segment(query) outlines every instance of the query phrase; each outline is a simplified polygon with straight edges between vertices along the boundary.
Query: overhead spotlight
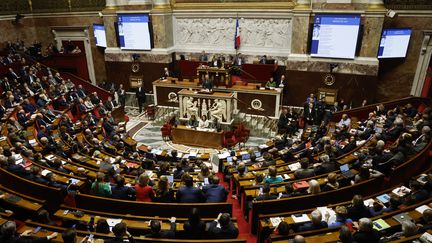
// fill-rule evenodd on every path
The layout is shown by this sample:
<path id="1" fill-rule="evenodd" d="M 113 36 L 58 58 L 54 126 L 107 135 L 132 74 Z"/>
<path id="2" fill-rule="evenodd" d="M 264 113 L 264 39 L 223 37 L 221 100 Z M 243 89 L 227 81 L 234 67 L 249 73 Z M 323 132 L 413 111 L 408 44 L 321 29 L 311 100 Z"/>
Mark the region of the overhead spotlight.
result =
<path id="1" fill-rule="evenodd" d="M 338 69 L 338 64 L 332 63 L 330 64 L 329 65 L 330 69 L 330 73 L 336 72 Z"/>
<path id="2" fill-rule="evenodd" d="M 390 18 L 393 18 L 397 16 L 397 12 L 393 10 L 389 9 L 388 9 L 386 13 L 386 16 Z"/>

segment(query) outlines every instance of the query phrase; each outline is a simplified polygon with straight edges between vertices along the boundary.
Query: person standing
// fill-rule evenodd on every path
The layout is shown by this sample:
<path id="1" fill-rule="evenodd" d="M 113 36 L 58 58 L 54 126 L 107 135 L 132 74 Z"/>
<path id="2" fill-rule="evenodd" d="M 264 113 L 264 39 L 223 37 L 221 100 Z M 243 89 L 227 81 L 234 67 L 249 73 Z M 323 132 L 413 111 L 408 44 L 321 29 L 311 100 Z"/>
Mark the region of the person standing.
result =
<path id="1" fill-rule="evenodd" d="M 123 87 L 123 84 L 120 84 L 118 90 L 117 89 L 118 100 L 119 104 L 124 107 L 125 105 L 126 99 L 126 95 L 125 91 Z"/>
<path id="2" fill-rule="evenodd" d="M 136 96 L 138 103 L 139 109 L 139 113 L 142 113 L 144 104 L 145 104 L 146 100 L 146 92 L 144 88 L 144 83 L 141 83 L 141 84 L 138 88 L 136 92 Z"/>

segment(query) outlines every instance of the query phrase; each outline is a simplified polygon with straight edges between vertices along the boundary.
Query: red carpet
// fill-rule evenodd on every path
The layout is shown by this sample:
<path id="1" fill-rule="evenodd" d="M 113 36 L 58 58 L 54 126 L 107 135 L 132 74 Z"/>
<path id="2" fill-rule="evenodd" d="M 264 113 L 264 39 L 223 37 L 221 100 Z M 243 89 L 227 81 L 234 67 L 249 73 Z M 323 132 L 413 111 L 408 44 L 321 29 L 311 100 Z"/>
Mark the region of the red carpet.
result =
<path id="1" fill-rule="evenodd" d="M 233 209 L 232 216 L 237 219 L 237 223 L 239 231 L 239 238 L 243 239 L 247 239 L 247 243 L 254 243 L 256 242 L 256 238 L 250 231 L 250 227 L 249 223 L 245 220 L 243 213 L 237 199 L 232 199 L 232 193 L 230 192 L 228 196 L 228 198 L 227 202 L 228 202 L 232 203 L 233 207 Z M 223 179 L 223 173 L 217 173 L 217 176 L 220 178 L 221 184 L 228 188 L 228 183 L 230 182 L 225 182 Z"/>

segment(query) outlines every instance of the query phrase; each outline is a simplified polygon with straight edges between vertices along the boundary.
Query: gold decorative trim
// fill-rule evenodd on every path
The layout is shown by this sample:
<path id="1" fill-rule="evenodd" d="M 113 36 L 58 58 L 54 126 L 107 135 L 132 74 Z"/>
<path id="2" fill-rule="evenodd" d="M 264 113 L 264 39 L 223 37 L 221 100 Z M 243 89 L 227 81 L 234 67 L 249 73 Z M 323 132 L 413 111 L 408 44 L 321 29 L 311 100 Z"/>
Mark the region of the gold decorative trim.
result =
<path id="1" fill-rule="evenodd" d="M 373 4 L 368 4 L 368 10 L 385 10 L 385 7 L 383 3 L 371 3 Z"/>
<path id="2" fill-rule="evenodd" d="M 155 4 L 153 9 L 156 10 L 170 10 L 171 8 L 171 4 L 167 3 L 169 4 Z"/>
<path id="3" fill-rule="evenodd" d="M 297 4 L 299 5 L 295 5 L 294 9 L 297 10 L 310 10 L 311 8 L 310 9 L 310 4 Z"/>
<path id="4" fill-rule="evenodd" d="M 245 3 L 227 2 L 222 3 L 174 3 L 174 9 L 292 9 L 295 7 L 295 3 L 291 2 L 249 2 Z"/>

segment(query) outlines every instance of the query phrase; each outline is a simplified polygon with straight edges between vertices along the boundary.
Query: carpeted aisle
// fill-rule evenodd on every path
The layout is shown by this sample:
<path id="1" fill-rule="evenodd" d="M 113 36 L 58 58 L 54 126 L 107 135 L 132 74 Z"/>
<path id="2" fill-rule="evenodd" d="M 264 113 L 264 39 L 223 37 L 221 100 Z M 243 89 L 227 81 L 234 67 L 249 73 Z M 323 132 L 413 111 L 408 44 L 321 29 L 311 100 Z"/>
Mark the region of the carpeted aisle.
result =
<path id="1" fill-rule="evenodd" d="M 233 207 L 233 211 L 232 213 L 233 217 L 237 219 L 237 221 L 239 232 L 239 238 L 246 239 L 248 243 L 255 243 L 257 239 L 255 235 L 251 234 L 250 230 L 250 226 L 248 222 L 246 221 L 240 206 L 237 199 L 233 199 L 232 196 L 231 198 L 232 194 L 231 191 L 228 196 L 228 198 L 227 202 L 232 203 Z M 221 184 L 228 188 L 228 183 L 230 182 L 226 182 L 222 179 L 224 179 L 223 173 L 217 173 L 217 176 L 220 178 Z"/>

